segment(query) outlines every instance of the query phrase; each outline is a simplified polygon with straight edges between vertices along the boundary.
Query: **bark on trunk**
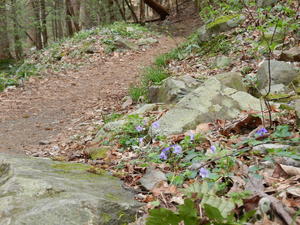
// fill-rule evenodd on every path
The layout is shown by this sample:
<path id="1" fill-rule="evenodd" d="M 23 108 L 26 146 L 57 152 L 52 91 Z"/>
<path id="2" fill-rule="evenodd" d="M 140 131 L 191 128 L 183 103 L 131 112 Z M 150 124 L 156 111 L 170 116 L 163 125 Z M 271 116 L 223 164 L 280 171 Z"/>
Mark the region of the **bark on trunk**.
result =
<path id="1" fill-rule="evenodd" d="M 0 34 L 1 32 L 0 39 L 0 59 L 7 59 L 12 58 L 9 48 L 9 39 L 7 30 L 7 26 L 6 5 L 6 1 L 4 0 L 0 0 Z"/>

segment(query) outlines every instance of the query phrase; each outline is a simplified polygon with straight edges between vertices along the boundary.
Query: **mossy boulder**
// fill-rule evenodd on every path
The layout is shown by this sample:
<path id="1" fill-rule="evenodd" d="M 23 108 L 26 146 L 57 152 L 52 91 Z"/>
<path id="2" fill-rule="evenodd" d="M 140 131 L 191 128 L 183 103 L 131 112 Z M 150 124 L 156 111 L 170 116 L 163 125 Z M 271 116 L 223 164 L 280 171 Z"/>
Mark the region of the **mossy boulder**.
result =
<path id="1" fill-rule="evenodd" d="M 168 104 L 177 102 L 186 95 L 193 90 L 198 87 L 201 83 L 197 80 L 189 76 L 184 76 L 180 77 L 170 77 L 164 80 L 161 86 L 160 86 L 156 88 L 149 89 L 153 91 L 149 94 L 149 98 L 151 102 L 156 103 L 166 103 Z"/>
<path id="2" fill-rule="evenodd" d="M 198 30 L 198 35 L 200 43 L 201 42 L 210 40 L 210 38 L 222 32 L 225 32 L 230 30 L 238 26 L 245 20 L 245 16 L 237 14 L 233 14 L 235 15 L 230 15 L 218 17 L 214 21 L 207 24 L 203 26 Z"/>
<path id="3" fill-rule="evenodd" d="M 195 129 L 199 123 L 213 122 L 217 119 L 231 119 L 235 118 L 243 111 L 255 110 L 253 111 L 261 111 L 260 100 L 247 93 L 230 88 L 224 85 L 218 80 L 215 78 L 210 78 L 202 85 L 194 90 L 183 98 L 172 108 L 158 120 L 159 126 L 158 128 L 150 128 L 150 136 L 164 135 L 167 136 L 173 134 L 177 134 L 185 132 L 186 130 Z"/>
<path id="4" fill-rule="evenodd" d="M 242 78 L 242 74 L 237 72 L 229 72 L 227 73 L 219 74 L 214 77 L 219 80 L 222 84 L 228 87 L 235 89 L 239 91 L 242 91 L 247 92 L 247 89 L 244 84 Z"/>
<path id="5" fill-rule="evenodd" d="M 84 224 L 99 225 L 111 225 L 126 224 L 133 221 L 140 204 L 135 201 L 132 193 L 127 191 L 122 188 L 122 183 L 116 178 L 104 173 L 100 175 L 89 173 L 85 170 L 91 170 L 91 166 L 75 163 L 65 163 L 57 162 L 47 159 L 0 154 L 0 224 L 4 224 L 19 225 L 23 224 L 38 225 L 51 225 L 55 224 L 74 225 Z"/>

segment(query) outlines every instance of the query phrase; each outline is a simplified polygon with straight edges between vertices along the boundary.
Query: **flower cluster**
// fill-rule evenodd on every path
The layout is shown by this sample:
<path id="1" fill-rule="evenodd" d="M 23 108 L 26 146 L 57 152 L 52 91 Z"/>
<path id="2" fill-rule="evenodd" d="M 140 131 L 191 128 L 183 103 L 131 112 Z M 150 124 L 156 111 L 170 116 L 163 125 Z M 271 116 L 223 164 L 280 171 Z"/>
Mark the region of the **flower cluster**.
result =
<path id="1" fill-rule="evenodd" d="M 164 148 L 160 154 L 160 159 L 165 160 L 167 160 L 169 155 L 171 152 L 177 155 L 181 154 L 182 152 L 182 147 L 179 145 L 171 145 L 171 146 Z M 173 151 L 170 150 L 173 149 Z"/>
<path id="2" fill-rule="evenodd" d="M 260 129 L 256 131 L 256 135 L 261 136 L 266 135 L 264 134 L 268 133 L 267 129 L 263 127 L 264 128 L 260 128 Z"/>

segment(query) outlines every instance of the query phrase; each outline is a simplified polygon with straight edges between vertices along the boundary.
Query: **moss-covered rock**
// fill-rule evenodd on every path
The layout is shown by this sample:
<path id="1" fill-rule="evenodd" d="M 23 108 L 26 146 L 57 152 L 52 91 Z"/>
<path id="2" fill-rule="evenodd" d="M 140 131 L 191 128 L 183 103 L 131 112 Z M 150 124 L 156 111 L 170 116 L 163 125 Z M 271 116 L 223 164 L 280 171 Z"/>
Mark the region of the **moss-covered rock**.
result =
<path id="1" fill-rule="evenodd" d="M 211 37 L 216 35 L 222 32 L 228 31 L 238 26 L 245 20 L 245 17 L 243 15 L 235 14 L 233 15 L 228 15 L 217 18 L 212 22 L 209 23 L 203 26 L 198 30 L 198 35 L 200 43 L 201 42 L 210 40 Z"/>
<path id="2" fill-rule="evenodd" d="M 133 194 L 123 189 L 121 183 L 117 178 L 101 173 L 93 173 L 95 168 L 88 165 L 77 163 L 65 163 L 57 162 L 47 159 L 25 157 L 0 154 L 0 162 L 5 162 L 0 164 L 0 224 L 12 224 L 17 225 L 21 224 L 40 225 L 40 224 L 47 225 L 59 224 L 70 225 L 89 224 L 94 225 L 109 225 L 126 224 L 134 220 L 136 212 L 140 205 L 139 203 L 135 202 Z"/>
<path id="3" fill-rule="evenodd" d="M 154 136 L 159 135 L 163 135 L 167 136 L 173 134 L 184 133 L 186 130 L 195 129 L 199 123 L 213 122 L 217 119 L 232 119 L 237 117 L 241 111 L 248 111 L 250 110 L 261 111 L 260 100 L 245 92 L 240 91 L 227 87 L 215 78 L 210 78 L 201 86 L 197 88 L 183 98 L 172 108 L 158 120 L 159 128 L 150 128 L 150 135 Z"/>

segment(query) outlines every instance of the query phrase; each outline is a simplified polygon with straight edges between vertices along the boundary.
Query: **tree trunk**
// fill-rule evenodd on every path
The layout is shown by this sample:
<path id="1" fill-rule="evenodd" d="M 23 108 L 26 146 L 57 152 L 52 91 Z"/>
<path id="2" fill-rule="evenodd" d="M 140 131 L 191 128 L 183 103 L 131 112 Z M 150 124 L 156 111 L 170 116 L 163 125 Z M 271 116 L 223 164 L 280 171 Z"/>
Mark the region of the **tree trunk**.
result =
<path id="1" fill-rule="evenodd" d="M 144 0 L 140 0 L 140 22 L 141 24 L 145 24 L 145 4 Z"/>
<path id="2" fill-rule="evenodd" d="M 40 12 L 41 20 L 41 29 L 43 41 L 43 47 L 46 47 L 48 42 L 47 24 L 46 15 L 46 11 L 45 0 L 40 0 L 41 6 L 41 14 Z"/>
<path id="3" fill-rule="evenodd" d="M 115 21 L 116 21 L 116 19 L 114 9 L 114 1 L 112 0 L 107 0 L 108 9 L 109 13 L 109 22 L 111 23 Z"/>
<path id="4" fill-rule="evenodd" d="M 31 4 L 33 17 L 33 23 L 32 34 L 34 35 L 30 35 L 33 37 L 34 44 L 38 50 L 39 50 L 43 48 L 42 39 L 41 19 L 40 16 L 40 7 L 39 0 L 31 0 Z"/>
<path id="5" fill-rule="evenodd" d="M 16 59 L 21 59 L 23 56 L 23 51 L 22 42 L 20 38 L 20 30 L 18 26 L 17 17 L 17 11 L 16 4 L 16 0 L 11 0 L 12 14 L 13 25 L 14 37 L 14 47 Z"/>
<path id="6" fill-rule="evenodd" d="M 67 27 L 68 35 L 71 36 L 73 35 L 75 31 L 74 31 L 72 23 L 72 19 L 71 4 L 70 0 L 65 0 L 66 8 L 66 23 Z"/>
<path id="7" fill-rule="evenodd" d="M 0 34 L 1 32 L 0 39 L 0 59 L 7 59 L 12 58 L 9 48 L 9 39 L 7 29 L 7 25 L 6 6 L 6 1 L 4 0 L 0 0 Z"/>
<path id="8" fill-rule="evenodd" d="M 157 13 L 160 15 L 161 20 L 167 19 L 166 18 L 169 14 L 167 10 L 161 5 L 153 0 L 144 0 L 145 3 L 150 7 Z"/>
<path id="9" fill-rule="evenodd" d="M 125 2 L 129 9 L 132 15 L 134 22 L 138 23 L 138 18 L 134 11 L 133 7 L 130 1 L 131 0 L 125 0 Z"/>
<path id="10" fill-rule="evenodd" d="M 120 15 L 121 15 L 123 20 L 126 21 L 125 11 L 123 11 L 123 9 L 120 4 L 118 0 L 114 0 L 114 1 L 117 6 L 120 13 Z"/>

